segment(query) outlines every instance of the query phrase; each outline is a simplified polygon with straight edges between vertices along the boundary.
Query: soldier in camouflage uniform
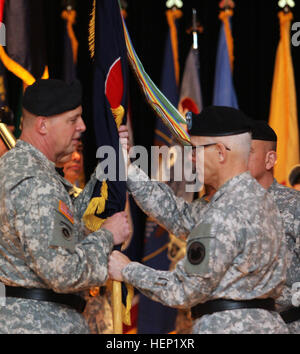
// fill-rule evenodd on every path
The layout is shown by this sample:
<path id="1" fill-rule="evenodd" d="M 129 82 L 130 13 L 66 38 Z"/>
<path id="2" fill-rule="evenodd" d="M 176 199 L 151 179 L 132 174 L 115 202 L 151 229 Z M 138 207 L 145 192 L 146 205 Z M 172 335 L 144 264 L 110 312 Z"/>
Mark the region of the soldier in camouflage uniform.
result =
<path id="1" fill-rule="evenodd" d="M 191 307 L 194 320 L 193 333 L 288 333 L 288 329 L 279 314 L 275 312 L 274 299 L 280 295 L 286 276 L 286 245 L 279 212 L 270 195 L 246 172 L 251 143 L 250 126 L 249 120 L 238 110 L 222 107 L 210 107 L 203 110 L 198 118 L 194 120 L 190 132 L 193 145 L 200 145 L 205 149 L 204 174 L 205 183 L 212 185 L 217 191 L 207 205 L 197 202 L 190 204 L 176 197 L 166 185 L 149 181 L 148 177 L 134 165 L 130 165 L 128 172 L 128 188 L 142 209 L 159 223 L 175 235 L 188 235 L 186 256 L 178 263 L 173 271 L 157 271 L 130 260 L 121 253 L 114 251 L 109 259 L 109 276 L 117 280 L 123 280 L 135 286 L 147 296 L 168 306 L 180 308 Z"/>
<path id="2" fill-rule="evenodd" d="M 92 334 L 113 334 L 112 306 L 111 305 L 111 292 L 106 285 L 99 287 L 94 287 L 82 293 L 86 301 L 86 305 L 83 314 L 86 321 Z M 69 194 L 74 203 L 77 204 L 76 200 L 82 192 L 82 188 L 84 188 L 84 180 L 81 178 L 83 173 L 83 146 L 81 141 L 77 146 L 75 152 L 65 158 L 58 164 L 56 164 L 57 169 L 66 180 L 72 183 L 73 187 L 69 192 Z M 80 189 L 76 184 L 81 180 Z M 90 192 L 85 194 L 90 195 Z M 111 284 L 111 281 L 106 282 Z M 81 216 L 77 215 L 80 219 Z"/>
<path id="3" fill-rule="evenodd" d="M 55 163 L 74 151 L 81 133 L 86 129 L 81 117 L 81 91 L 79 83 L 68 85 L 58 80 L 39 80 L 33 85 L 28 87 L 24 95 L 23 126 L 22 134 L 15 147 L 4 155 L 0 160 L 0 279 L 6 290 L 6 305 L 0 307 L 0 333 L 89 333 L 88 326 L 81 313 L 85 304 L 80 297 L 74 293 L 103 284 L 107 278 L 107 261 L 114 244 L 122 243 L 129 236 L 129 226 L 125 213 L 118 213 L 108 219 L 98 231 L 86 235 L 81 219 L 90 199 L 96 179 L 94 174 L 85 189 L 73 203 L 68 192 L 73 186 L 56 172 Z"/>
<path id="4" fill-rule="evenodd" d="M 286 286 L 284 288 L 282 296 L 277 301 L 278 309 L 287 323 L 291 333 L 300 334 L 300 308 L 296 308 L 292 306 L 293 288 L 293 284 L 300 283 L 300 192 L 282 185 L 277 182 L 273 175 L 273 169 L 277 159 L 276 150 L 277 135 L 270 126 L 264 121 L 253 121 L 253 137 L 249 163 L 249 168 L 252 175 L 274 198 L 282 217 L 288 248 L 288 262 Z"/>

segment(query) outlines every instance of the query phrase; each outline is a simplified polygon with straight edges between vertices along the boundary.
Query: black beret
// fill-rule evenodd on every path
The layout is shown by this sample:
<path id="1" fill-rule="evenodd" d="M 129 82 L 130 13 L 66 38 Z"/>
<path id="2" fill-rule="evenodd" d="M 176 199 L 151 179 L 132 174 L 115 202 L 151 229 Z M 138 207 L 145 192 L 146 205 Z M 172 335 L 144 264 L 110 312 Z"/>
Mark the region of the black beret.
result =
<path id="1" fill-rule="evenodd" d="M 8 106 L 2 106 L 0 109 L 0 121 L 1 123 L 5 123 L 6 125 L 13 126 L 14 124 L 14 115 L 13 113 Z"/>
<path id="2" fill-rule="evenodd" d="M 289 174 L 289 183 L 293 186 L 295 184 L 300 183 L 298 182 L 300 178 L 300 165 L 297 165 L 293 167 Z"/>
<path id="3" fill-rule="evenodd" d="M 27 87 L 23 99 L 23 106 L 25 109 L 33 114 L 40 116 L 51 116 L 63 113 L 76 108 L 81 105 L 81 101 L 82 91 L 80 82 L 77 80 L 70 84 L 60 80 L 54 79 L 39 79 L 32 85 Z"/>
<path id="4" fill-rule="evenodd" d="M 258 120 L 253 120 L 252 125 L 252 139 L 255 140 L 259 140 L 277 142 L 277 136 L 274 130 L 270 127 L 266 121 Z"/>
<path id="5" fill-rule="evenodd" d="M 209 136 L 211 137 L 226 136 L 242 134 L 251 131 L 251 119 L 246 116 L 243 112 L 237 109 L 229 107 L 215 106 L 209 106 L 211 107 L 204 108 L 199 115 L 192 114 L 192 121 L 188 127 L 190 135 L 199 136 Z"/>

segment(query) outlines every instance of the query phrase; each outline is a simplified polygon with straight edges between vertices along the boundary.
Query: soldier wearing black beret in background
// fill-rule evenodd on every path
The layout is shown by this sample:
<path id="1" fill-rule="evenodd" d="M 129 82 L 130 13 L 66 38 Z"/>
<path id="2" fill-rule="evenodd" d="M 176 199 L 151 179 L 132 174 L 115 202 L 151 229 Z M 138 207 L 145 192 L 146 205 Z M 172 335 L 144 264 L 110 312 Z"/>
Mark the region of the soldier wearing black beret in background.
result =
<path id="1" fill-rule="evenodd" d="M 105 221 L 100 229 L 86 236 L 85 229 L 81 219 L 90 199 L 96 180 L 95 174 L 77 199 L 73 202 L 68 193 L 72 185 L 56 172 L 55 164 L 74 151 L 81 135 L 86 129 L 82 119 L 81 88 L 79 81 L 69 85 L 59 80 L 39 80 L 25 90 L 23 102 L 23 121 L 22 134 L 15 147 L 5 154 L 0 160 L 0 288 L 6 291 L 5 306 L 0 307 L 0 333 L 88 333 L 89 329 L 82 315 L 85 302 L 76 292 L 103 284 L 107 278 L 107 267 L 108 257 L 114 245 L 124 242 L 130 233 L 126 213 L 118 213 Z"/>
<path id="2" fill-rule="evenodd" d="M 276 148 L 277 142 L 277 136 L 273 129 L 264 121 L 253 121 L 252 128 L 252 140 L 249 164 L 249 169 L 252 175 L 274 198 L 282 217 L 288 248 L 288 264 L 286 285 L 281 297 L 277 301 L 278 309 L 281 313 L 283 318 L 287 323 L 291 333 L 300 334 L 300 308 L 292 305 L 292 301 L 293 297 L 300 286 L 300 192 L 282 185 L 277 182 L 273 175 L 274 171 L 274 166 L 277 160 Z"/>
<path id="3" fill-rule="evenodd" d="M 289 174 L 289 181 L 291 186 L 295 189 L 299 191 L 300 191 L 300 165 L 297 165 L 293 167 Z"/>
<path id="4" fill-rule="evenodd" d="M 208 107 L 201 112 L 197 119 L 193 119 L 190 129 L 191 141 L 194 147 L 201 146 L 204 151 L 204 183 L 211 185 L 217 190 L 209 203 L 195 202 L 190 204 L 179 198 L 165 184 L 151 181 L 142 171 L 132 164 L 128 168 L 128 188 L 140 207 L 158 223 L 176 236 L 187 235 L 187 247 L 186 256 L 178 262 L 173 271 L 158 271 L 130 260 L 124 255 L 114 250 L 109 259 L 109 275 L 114 279 L 127 282 L 136 287 L 147 296 L 168 306 L 179 308 L 192 308 L 192 315 L 194 319 L 193 333 L 288 333 L 288 329 L 279 314 L 275 312 L 274 300 L 280 295 L 286 276 L 286 246 L 284 232 L 279 212 L 271 196 L 250 174 L 247 168 L 251 144 L 251 122 L 241 111 L 226 107 Z M 199 159 L 196 154 L 192 161 Z M 201 164 L 196 164 L 197 170 Z"/>

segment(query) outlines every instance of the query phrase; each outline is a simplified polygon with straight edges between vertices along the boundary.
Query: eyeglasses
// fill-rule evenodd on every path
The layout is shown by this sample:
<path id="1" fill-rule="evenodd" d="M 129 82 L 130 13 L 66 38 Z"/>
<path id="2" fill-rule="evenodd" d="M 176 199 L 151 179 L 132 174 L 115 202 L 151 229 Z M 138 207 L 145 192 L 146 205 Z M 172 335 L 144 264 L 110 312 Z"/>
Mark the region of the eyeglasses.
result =
<path id="1" fill-rule="evenodd" d="M 229 151 L 230 151 L 232 150 L 225 145 L 226 144 L 220 143 L 210 143 L 210 144 L 194 145 L 192 145 L 192 157 L 196 157 L 196 149 L 202 147 L 205 149 L 207 147 L 209 147 L 215 145 L 220 144 L 224 145 L 225 149 Z"/>

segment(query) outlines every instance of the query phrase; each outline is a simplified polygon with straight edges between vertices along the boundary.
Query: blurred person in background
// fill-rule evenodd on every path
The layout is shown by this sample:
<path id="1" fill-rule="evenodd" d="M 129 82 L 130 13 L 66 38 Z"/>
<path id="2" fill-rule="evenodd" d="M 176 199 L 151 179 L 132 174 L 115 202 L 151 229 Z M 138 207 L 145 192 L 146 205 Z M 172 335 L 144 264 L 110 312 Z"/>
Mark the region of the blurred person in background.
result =
<path id="1" fill-rule="evenodd" d="M 297 165 L 293 167 L 289 175 L 289 181 L 292 187 L 293 188 L 299 191 L 300 191 L 300 165 Z"/>

